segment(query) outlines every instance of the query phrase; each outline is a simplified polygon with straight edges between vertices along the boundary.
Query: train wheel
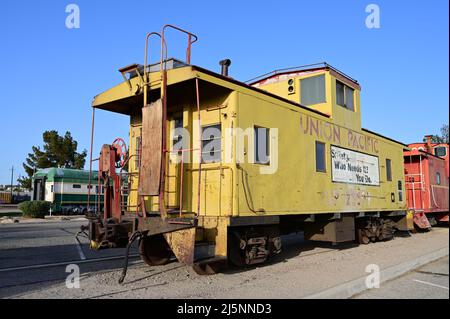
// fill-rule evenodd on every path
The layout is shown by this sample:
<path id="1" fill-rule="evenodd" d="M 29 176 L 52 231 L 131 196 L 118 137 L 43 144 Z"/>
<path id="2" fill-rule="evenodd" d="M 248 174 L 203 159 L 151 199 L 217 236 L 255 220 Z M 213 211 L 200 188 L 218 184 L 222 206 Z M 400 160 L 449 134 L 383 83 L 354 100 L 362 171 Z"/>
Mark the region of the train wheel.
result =
<path id="1" fill-rule="evenodd" d="M 279 236 L 279 231 L 277 227 L 261 227 L 259 228 L 253 228 L 230 231 L 228 238 L 228 253 L 229 261 L 235 266 L 240 267 L 258 264 L 266 262 L 272 255 L 277 254 L 281 252 L 281 239 Z"/>
<path id="2" fill-rule="evenodd" d="M 139 252 L 142 260 L 148 265 L 153 266 L 163 265 L 168 263 L 172 254 L 171 250 L 168 244 L 162 235 L 155 235 L 151 236 L 147 236 L 142 239 L 139 246 Z"/>
<path id="3" fill-rule="evenodd" d="M 359 229 L 358 232 L 358 242 L 361 244 L 368 244 L 370 243 L 370 239 L 367 235 L 364 229 Z"/>
<path id="4" fill-rule="evenodd" d="M 192 267 L 195 272 L 200 275 L 213 275 L 226 269 L 228 265 L 228 261 L 227 258 L 217 258 L 217 259 L 198 262 L 193 265 Z"/>

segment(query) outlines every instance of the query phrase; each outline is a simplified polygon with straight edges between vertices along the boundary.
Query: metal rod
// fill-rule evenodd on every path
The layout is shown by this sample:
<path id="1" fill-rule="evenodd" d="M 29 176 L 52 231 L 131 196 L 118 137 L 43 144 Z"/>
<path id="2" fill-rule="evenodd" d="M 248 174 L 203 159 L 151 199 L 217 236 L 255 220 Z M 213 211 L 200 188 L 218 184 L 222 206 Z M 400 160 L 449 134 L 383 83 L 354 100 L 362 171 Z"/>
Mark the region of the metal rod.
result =
<path id="1" fill-rule="evenodd" d="M 146 39 L 145 49 L 144 64 L 144 95 L 143 99 L 144 107 L 147 105 L 148 101 L 147 102 L 148 96 L 147 98 L 148 90 L 148 86 L 149 82 L 147 69 L 148 63 L 148 45 L 149 39 L 152 35 L 156 35 L 160 37 L 161 39 L 161 35 L 159 33 L 155 32 L 151 32 L 147 34 Z"/>
<path id="2" fill-rule="evenodd" d="M 162 139 L 161 162 L 161 170 L 160 181 L 159 202 L 159 206 L 160 212 L 162 217 L 165 218 L 165 183 L 166 175 L 165 177 L 166 169 L 166 158 L 167 132 L 166 134 L 167 126 L 167 96 L 166 92 L 167 88 L 167 84 L 166 69 L 161 69 L 162 76 L 161 95 L 163 107 L 162 122 Z"/>
<path id="3" fill-rule="evenodd" d="M 139 214 L 139 208 L 141 204 L 142 206 L 142 213 L 144 218 L 146 218 L 146 210 L 144 197 L 140 197 L 139 195 L 140 179 L 140 173 L 138 176 L 137 182 L 138 196 L 136 202 L 137 205 L 136 210 L 136 214 Z M 142 129 L 139 131 L 141 131 L 138 148 L 139 152 L 138 156 L 138 160 L 139 166 L 138 164 L 139 174 L 141 170 L 141 166 L 142 146 Z"/>
<path id="4" fill-rule="evenodd" d="M 91 134 L 90 155 L 90 159 L 89 164 L 90 162 L 89 171 L 89 176 L 88 195 L 88 205 L 87 209 L 89 212 L 90 203 L 91 187 L 92 187 L 91 183 L 92 175 L 92 164 L 93 150 L 94 134 L 95 114 L 95 108 L 93 107 L 92 111 L 92 115 Z"/>
<path id="5" fill-rule="evenodd" d="M 98 191 L 100 194 L 98 198 L 97 209 L 97 213 L 99 213 L 101 209 L 102 194 L 103 196 L 103 205 L 105 200 L 104 195 L 102 191 L 100 175 L 100 171 L 99 169 L 97 183 Z"/>
<path id="6" fill-rule="evenodd" d="M 420 171 L 420 179 L 421 189 L 421 193 L 422 209 L 425 209 L 425 205 L 423 193 L 425 192 L 423 181 L 422 161 L 421 156 L 422 155 L 419 155 Z"/>
<path id="7" fill-rule="evenodd" d="M 138 238 L 141 240 L 143 235 L 140 231 L 137 231 L 133 233 L 130 238 L 128 244 L 126 248 L 125 256 L 124 267 L 122 271 L 121 277 L 119 279 L 119 284 L 122 284 L 126 276 L 128 267 L 129 251 L 134 241 Z"/>
<path id="8" fill-rule="evenodd" d="M 194 34 L 186 30 L 180 28 L 176 26 L 170 24 L 166 24 L 163 28 L 161 34 L 162 38 L 161 55 L 162 60 L 163 60 L 164 56 L 167 60 L 167 46 L 165 40 L 164 42 L 165 35 L 165 31 L 167 28 L 171 28 L 179 31 L 188 35 L 188 43 L 186 53 L 186 62 L 190 65 L 191 51 L 192 44 L 198 41 L 198 37 Z M 194 38 L 194 40 L 191 39 Z"/>
<path id="9" fill-rule="evenodd" d="M 184 153 L 182 150 L 181 154 L 181 158 L 180 177 L 180 200 L 179 215 L 181 218 L 182 213 L 183 203 L 183 183 L 184 165 Z"/>
<path id="10" fill-rule="evenodd" d="M 197 105 L 198 121 L 198 131 L 199 137 L 198 135 L 199 149 L 200 149 L 199 154 L 199 165 L 198 180 L 198 184 L 197 205 L 197 216 L 201 215 L 200 214 L 200 205 L 201 185 L 201 181 L 202 159 L 202 154 L 201 150 L 202 148 L 202 144 L 201 146 L 202 141 L 201 134 L 202 136 L 201 127 L 201 123 L 200 106 L 199 85 L 199 81 L 197 77 L 196 80 L 196 101 Z"/>
<path id="11" fill-rule="evenodd" d="M 191 43 L 192 36 L 190 33 L 188 36 L 188 45 L 186 55 L 186 60 L 187 64 L 190 64 L 191 53 L 191 49 L 192 41 Z"/>
<path id="12" fill-rule="evenodd" d="M 412 190 L 413 204 L 413 208 L 415 211 L 416 207 L 415 190 L 415 177 L 413 177 Z M 412 157 L 410 152 L 410 163 L 412 166 Z"/>
<path id="13" fill-rule="evenodd" d="M 126 209 L 127 204 L 123 204 L 125 203 L 124 196 L 122 192 L 122 187 L 121 183 L 122 183 L 123 170 L 127 163 L 129 163 L 131 159 L 132 158 L 137 155 L 134 154 L 132 155 L 127 157 L 127 158 L 124 163 L 119 172 L 119 182 L 120 188 L 119 186 L 121 201 L 121 206 L 124 205 Z M 129 195 L 129 187 L 128 189 L 128 197 Z M 127 174 L 123 174 L 125 175 L 129 175 L 128 171 Z M 128 182 L 131 184 L 131 181 Z"/>

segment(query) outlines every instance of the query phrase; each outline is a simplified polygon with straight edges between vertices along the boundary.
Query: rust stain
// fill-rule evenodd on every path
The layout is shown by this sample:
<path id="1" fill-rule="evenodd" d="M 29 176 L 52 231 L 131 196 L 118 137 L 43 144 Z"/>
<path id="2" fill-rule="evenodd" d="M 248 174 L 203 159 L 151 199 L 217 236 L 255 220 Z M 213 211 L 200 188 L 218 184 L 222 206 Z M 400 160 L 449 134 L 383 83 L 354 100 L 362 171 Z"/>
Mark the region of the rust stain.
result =
<path id="1" fill-rule="evenodd" d="M 187 265 L 193 265 L 194 258 L 195 236 L 195 228 L 191 228 L 189 229 L 185 229 L 165 234 L 164 235 L 172 250 L 179 262 L 183 263 Z"/>

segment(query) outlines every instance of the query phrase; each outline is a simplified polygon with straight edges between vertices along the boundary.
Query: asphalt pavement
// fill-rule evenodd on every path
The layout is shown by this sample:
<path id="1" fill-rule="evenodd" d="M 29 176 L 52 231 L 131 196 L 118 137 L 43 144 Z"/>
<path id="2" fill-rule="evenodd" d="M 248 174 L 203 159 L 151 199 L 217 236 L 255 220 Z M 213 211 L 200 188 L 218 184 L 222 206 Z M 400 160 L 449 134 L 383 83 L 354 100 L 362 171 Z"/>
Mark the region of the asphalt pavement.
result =
<path id="1" fill-rule="evenodd" d="M 149 267 L 140 260 L 135 245 L 131 252 L 129 272 L 123 286 L 117 283 L 124 261 L 125 249 L 108 249 L 96 251 L 89 250 L 87 238 L 81 238 L 82 244 L 78 244 L 75 237 L 81 226 L 87 224 L 86 220 L 45 221 L 21 222 L 17 224 L 0 224 L 0 298 L 194 298 L 302 298 L 366 275 L 365 269 L 368 264 L 377 264 L 383 269 L 423 256 L 434 250 L 448 247 L 448 228 L 435 228 L 432 232 L 415 234 L 390 241 L 367 245 L 344 244 L 336 246 L 305 241 L 301 233 L 283 237 L 283 252 L 267 264 L 241 269 L 231 269 L 213 276 L 199 276 L 189 267 L 175 261 L 163 266 Z M 381 288 L 360 294 L 357 298 L 448 298 L 448 257 L 435 264 L 431 264 L 400 278 L 382 284 Z M 65 284 L 68 274 L 66 267 L 74 263 L 80 267 L 80 289 L 68 289 Z"/>
<path id="2" fill-rule="evenodd" d="M 89 249 L 87 238 L 80 238 L 81 245 L 76 241 L 75 236 L 80 229 L 81 225 L 86 225 L 87 221 L 45 221 L 37 223 L 31 223 L 0 225 L 0 298 L 19 294 L 23 292 L 28 292 L 31 286 L 42 288 L 54 281 L 64 281 L 67 277 L 66 266 L 72 264 L 79 265 L 81 273 L 90 273 L 106 271 L 122 267 L 125 249 L 110 249 L 95 251 Z M 132 262 L 137 259 L 137 250 L 135 246 L 130 252 Z"/>
<path id="3" fill-rule="evenodd" d="M 449 256 L 445 257 L 421 267 L 393 280 L 381 284 L 379 288 L 374 288 L 366 291 L 361 294 L 353 297 L 356 299 L 449 299 Z"/>

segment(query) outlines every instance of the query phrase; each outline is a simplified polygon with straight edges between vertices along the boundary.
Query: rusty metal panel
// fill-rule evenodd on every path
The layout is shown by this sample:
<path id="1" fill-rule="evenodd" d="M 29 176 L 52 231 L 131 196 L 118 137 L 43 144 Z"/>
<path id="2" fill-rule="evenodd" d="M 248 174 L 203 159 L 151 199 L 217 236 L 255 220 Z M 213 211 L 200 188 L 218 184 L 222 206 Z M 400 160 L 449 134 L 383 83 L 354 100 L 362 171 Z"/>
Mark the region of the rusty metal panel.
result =
<path id="1" fill-rule="evenodd" d="M 193 265 L 194 259 L 195 237 L 196 228 L 191 228 L 189 229 L 180 230 L 169 233 L 164 234 L 165 238 L 179 262 L 183 263 L 187 265 Z"/>
<path id="2" fill-rule="evenodd" d="M 142 108 L 142 128 L 141 165 L 139 175 L 139 195 L 146 196 L 152 196 L 159 195 L 161 172 L 162 136 L 162 104 L 161 99 L 145 107 Z"/>

